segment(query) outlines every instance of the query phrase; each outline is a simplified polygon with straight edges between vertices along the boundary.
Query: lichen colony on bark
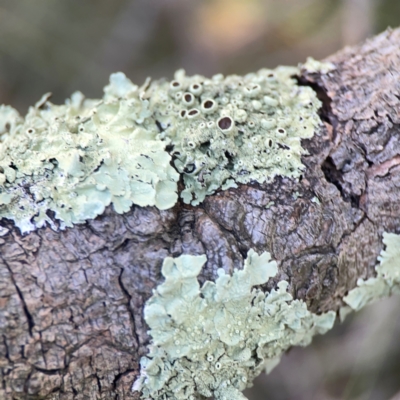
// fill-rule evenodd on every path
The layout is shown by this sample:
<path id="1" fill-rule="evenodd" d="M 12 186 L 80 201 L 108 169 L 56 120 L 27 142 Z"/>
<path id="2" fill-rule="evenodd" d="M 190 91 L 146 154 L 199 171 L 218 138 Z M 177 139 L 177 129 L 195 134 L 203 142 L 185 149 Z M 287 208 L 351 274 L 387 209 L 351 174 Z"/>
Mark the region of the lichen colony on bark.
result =
<path id="1" fill-rule="evenodd" d="M 155 288 L 163 284 L 161 266 L 166 257 L 206 255 L 207 260 L 198 277 L 201 286 L 206 281 L 216 282 L 220 267 L 229 275 L 242 269 L 247 252 L 252 249 L 260 255 L 267 250 L 278 265 L 278 275 L 259 287 L 264 293 L 276 289 L 278 281 L 287 280 L 288 292 L 293 298 L 304 302 L 311 313 L 335 312 L 344 305 L 343 299 L 356 285 L 359 278 L 366 280 L 374 277 L 377 257 L 383 248 L 382 232 L 399 233 L 400 221 L 400 130 L 400 100 L 396 96 L 400 91 L 400 31 L 387 31 L 359 47 L 346 49 L 327 60 L 335 65 L 335 70 L 318 71 L 310 64 L 299 73 L 298 82 L 308 90 L 313 89 L 323 104 L 319 114 L 324 123 L 318 127 L 314 136 L 301 141 L 301 162 L 304 167 L 297 181 L 280 175 L 265 183 L 250 182 L 221 190 L 217 187 L 196 207 L 179 199 L 173 207 L 163 210 L 137 203 L 129 207 L 121 203 L 121 215 L 109 206 L 110 195 L 134 202 L 124 190 L 110 184 L 108 171 L 99 182 L 90 183 L 106 197 L 104 213 L 84 223 L 60 230 L 59 226 L 62 204 L 57 205 L 59 214 L 46 213 L 41 216 L 55 226 L 43 226 L 22 236 L 11 220 L 2 219 L 0 233 L 0 382 L 0 397 L 7 399 L 57 399 L 64 400 L 86 398 L 125 399 L 138 398 L 140 394 L 131 392 L 131 385 L 139 375 L 139 359 L 146 354 L 150 339 L 143 316 L 143 307 Z M 37 161 L 41 168 L 57 171 L 63 165 L 77 182 L 86 171 L 79 157 L 95 160 L 92 156 L 73 152 L 71 147 L 78 133 L 70 132 L 73 136 L 64 138 L 72 157 L 60 163 L 50 159 Z M 14 171 L 19 192 L 9 202 L 22 194 L 35 198 L 26 182 L 18 181 L 18 167 L 27 168 L 22 155 L 16 164 L 9 164 L 1 173 L 12 180 Z M 173 163 L 170 177 L 158 173 L 150 180 L 153 190 L 162 181 L 174 182 Z M 47 110 L 44 102 L 32 114 L 34 120 Z M 118 109 L 100 104 L 113 118 L 118 115 Z M 38 139 L 40 135 L 21 140 L 20 148 Z M 112 167 L 103 162 L 95 174 Z M 162 134 L 166 126 L 156 126 L 155 135 Z M 185 190 L 185 182 L 178 182 L 179 193 Z M 229 122 L 221 119 L 221 127 L 226 128 Z M 29 179 L 34 180 L 42 176 L 33 174 Z M 104 128 L 108 121 L 98 121 Z M 119 137 L 126 139 L 122 130 Z"/>
<path id="2" fill-rule="evenodd" d="M 236 183 L 269 182 L 276 176 L 298 178 L 304 168 L 300 158 L 305 152 L 300 143 L 301 139 L 312 137 L 320 122 L 316 112 L 320 104 L 311 88 L 297 85 L 293 75 L 300 73 L 297 68 L 280 67 L 274 70 L 265 69 L 243 77 L 215 75 L 211 80 L 201 76 L 187 77 L 183 71 L 178 71 L 171 82 L 147 82 L 141 87 L 136 86 L 121 72 L 112 74 L 101 100 L 85 99 L 82 93 L 76 92 L 61 106 L 51 104 L 48 93 L 31 109 L 23 120 L 11 106 L 0 106 L 0 216 L 13 220 L 23 234 L 48 224 L 56 230 L 56 224 L 47 216 L 47 211 L 53 211 L 61 229 L 92 219 L 104 212 L 105 207 L 112 203 L 115 211 L 121 213 L 128 211 L 132 204 L 143 206 L 153 205 L 162 210 L 170 208 L 177 202 L 178 171 L 182 176 L 186 188 L 180 194 L 185 203 L 196 205 L 220 188 L 237 187 Z"/>
<path id="3" fill-rule="evenodd" d="M 161 269 L 166 281 L 157 288 L 145 306 L 144 314 L 152 339 L 148 356 L 141 358 L 141 377 L 133 384 L 133 390 L 142 391 L 143 398 L 181 400 L 203 399 L 214 396 L 219 400 L 241 400 L 246 398 L 241 393 L 263 369 L 269 370 L 278 363 L 283 352 L 296 345 L 307 346 L 311 341 L 313 336 L 318 333 L 322 334 L 332 328 L 336 314 L 332 311 L 319 315 L 309 312 L 303 300 L 295 300 L 287 293 L 288 281 L 280 281 L 275 289 L 266 295 L 261 289 L 251 289 L 265 283 L 277 273 L 277 262 L 271 261 L 268 252 L 259 255 L 250 249 L 242 270 L 235 270 L 231 276 L 226 274 L 223 269 L 218 270 L 218 277 L 215 282 L 208 281 L 200 288 L 197 278 L 206 260 L 205 256 L 183 255 L 176 259 L 166 258 Z"/>

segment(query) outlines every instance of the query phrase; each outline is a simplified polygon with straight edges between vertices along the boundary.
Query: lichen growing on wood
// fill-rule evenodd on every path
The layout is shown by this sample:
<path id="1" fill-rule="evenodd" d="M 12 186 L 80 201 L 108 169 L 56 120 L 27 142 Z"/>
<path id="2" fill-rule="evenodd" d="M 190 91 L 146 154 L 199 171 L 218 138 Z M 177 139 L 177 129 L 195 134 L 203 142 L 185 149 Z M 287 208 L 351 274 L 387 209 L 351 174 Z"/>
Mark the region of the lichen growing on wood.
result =
<path id="1" fill-rule="evenodd" d="M 323 62 L 316 60 L 311 57 L 307 57 L 306 63 L 300 64 L 301 68 L 305 70 L 309 73 L 315 73 L 320 72 L 318 73 L 326 74 L 332 71 L 336 68 L 334 64 L 329 62 Z"/>
<path id="2" fill-rule="evenodd" d="M 54 227 L 53 221 L 47 215 L 47 211 L 53 211 L 62 228 L 77 223 L 82 223 L 103 213 L 104 209 L 112 202 L 116 211 L 120 213 L 128 211 L 133 202 L 141 206 L 155 205 L 161 209 L 171 208 L 177 200 L 176 185 L 179 175 L 170 164 L 171 158 L 164 148 L 168 142 L 159 140 L 157 127 L 149 117 L 148 101 L 140 97 L 138 88 L 121 74 L 111 75 L 110 85 L 105 88 L 104 100 L 88 100 L 80 93 L 75 93 L 65 105 L 57 106 L 50 103 L 46 97 L 29 109 L 27 116 L 23 119 L 13 110 L 6 108 L 0 109 L 0 172 L 0 217 L 11 218 L 23 233 L 42 226 L 47 222 Z"/>
<path id="3" fill-rule="evenodd" d="M 370 278 L 368 280 L 358 279 L 357 283 L 357 287 L 350 291 L 344 300 L 352 310 L 358 311 L 366 305 L 376 300 L 395 294 L 400 294 L 400 235 L 385 232 L 383 235 L 383 242 L 386 248 L 378 258 L 379 263 L 376 267 L 376 277 Z"/>
<path id="4" fill-rule="evenodd" d="M 302 300 L 294 300 L 287 291 L 288 283 L 282 280 L 269 294 L 254 286 L 264 284 L 277 273 L 277 263 L 271 260 L 269 253 L 258 254 L 250 250 L 242 270 L 235 270 L 232 276 L 225 274 L 223 269 L 218 270 L 218 277 L 215 282 L 208 281 L 200 288 L 197 278 L 206 260 L 205 256 L 183 255 L 177 258 L 166 258 L 161 269 L 166 281 L 157 288 L 146 304 L 144 311 L 145 319 L 150 328 L 151 342 L 149 354 L 141 359 L 141 377 L 134 383 L 134 390 L 141 390 L 143 398 L 176 400 L 208 398 L 213 395 L 219 400 L 245 399 L 241 393 L 263 369 L 274 367 L 283 352 L 294 345 L 308 345 L 315 334 L 324 333 L 332 327 L 336 315 L 333 311 L 320 315 L 312 314 Z"/>
<path id="5" fill-rule="evenodd" d="M 148 355 L 141 360 L 141 375 L 134 384 L 133 390 L 140 390 L 144 399 L 200 399 L 214 396 L 218 399 L 246 399 L 241 393 L 264 368 L 268 373 L 279 361 L 281 354 L 293 345 L 308 345 L 315 334 L 324 333 L 332 327 L 336 314 L 332 311 L 318 316 L 308 311 L 305 302 L 295 299 L 287 292 L 288 282 L 281 280 L 269 294 L 255 287 L 265 283 L 278 272 L 276 261 L 271 261 L 269 253 L 258 254 L 250 250 L 242 270 L 235 270 L 231 277 L 220 268 L 216 282 L 207 281 L 201 288 L 197 279 L 207 257 L 185 255 L 175 258 L 166 258 L 161 271 L 166 281 L 158 287 L 146 304 L 144 311 L 145 319 L 150 328 L 151 342 Z M 357 286 L 343 300 L 349 305 L 341 310 L 342 316 L 350 310 L 359 310 L 372 301 L 394 294 L 400 294 L 400 235 L 384 232 L 383 241 L 386 248 L 378 258 L 379 263 L 376 267 L 377 276 L 364 281 L 360 279 Z"/>
<path id="6" fill-rule="evenodd" d="M 187 77 L 183 71 L 177 71 L 174 81 L 157 84 L 148 91 L 152 108 L 165 136 L 170 138 L 173 146 L 172 153 L 175 158 L 174 165 L 184 178 L 185 188 L 181 195 L 186 203 L 198 204 L 208 195 L 220 188 L 227 188 L 237 183 L 261 182 L 271 182 L 276 175 L 298 178 L 304 167 L 301 162 L 301 155 L 306 152 L 301 146 L 301 139 L 312 137 L 320 121 L 317 113 L 320 103 L 311 87 L 299 86 L 293 77 L 299 72 L 297 68 L 287 67 L 279 67 L 274 70 L 263 69 L 255 73 L 242 76 L 227 76 L 217 75 L 209 79 L 199 76 Z"/>
<path id="7" fill-rule="evenodd" d="M 17 111 L 8 106 L 0 106 L 0 216 L 13 220 L 23 233 L 48 224 L 56 229 L 54 221 L 58 220 L 60 229 L 99 216 L 111 202 L 118 213 L 126 212 L 133 203 L 142 206 L 154 205 L 160 209 L 171 208 L 177 201 L 177 181 L 182 173 L 185 187 L 180 195 L 186 203 L 197 204 L 220 188 L 226 189 L 239 183 L 258 182 L 269 182 L 277 175 L 298 178 L 303 168 L 301 139 L 312 137 L 320 121 L 316 112 L 320 104 L 311 88 L 297 85 L 292 76 L 299 72 L 297 68 L 281 67 L 274 70 L 264 69 L 244 77 L 216 75 L 210 79 L 197 75 L 188 78 L 181 70 L 177 72 L 172 82 L 147 80 L 141 88 L 135 85 L 121 73 L 111 74 L 109 85 L 104 88 L 104 97 L 98 100 L 87 99 L 78 91 L 63 105 L 54 105 L 49 100 L 50 95 L 46 95 L 22 118 Z M 49 217 L 49 211 L 54 212 L 55 220 Z"/>

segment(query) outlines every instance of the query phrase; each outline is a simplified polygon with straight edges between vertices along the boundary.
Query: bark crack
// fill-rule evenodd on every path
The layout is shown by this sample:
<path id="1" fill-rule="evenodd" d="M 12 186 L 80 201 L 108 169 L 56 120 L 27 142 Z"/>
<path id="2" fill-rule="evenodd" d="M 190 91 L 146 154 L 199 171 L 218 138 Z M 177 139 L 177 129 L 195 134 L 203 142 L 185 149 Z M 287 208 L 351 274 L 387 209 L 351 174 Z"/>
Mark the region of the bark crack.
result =
<path id="1" fill-rule="evenodd" d="M 132 334 L 136 341 L 138 347 L 140 347 L 140 344 L 139 337 L 136 331 L 136 325 L 134 319 L 134 313 L 131 307 L 131 303 L 132 297 L 127 289 L 124 285 L 122 280 L 122 276 L 124 272 L 124 268 L 121 268 L 121 271 L 118 277 L 118 282 L 121 289 L 121 290 L 127 299 L 127 300 L 126 304 L 132 329 Z"/>
<path id="2" fill-rule="evenodd" d="M 28 328 L 29 335 L 32 337 L 33 335 L 33 329 L 35 325 L 33 317 L 29 311 L 28 307 L 25 300 L 22 292 L 17 283 L 15 279 L 14 274 L 9 264 L 4 258 L 0 256 L 2 261 L 6 267 L 9 272 L 11 280 L 15 288 L 21 302 L 25 317 L 26 317 Z"/>

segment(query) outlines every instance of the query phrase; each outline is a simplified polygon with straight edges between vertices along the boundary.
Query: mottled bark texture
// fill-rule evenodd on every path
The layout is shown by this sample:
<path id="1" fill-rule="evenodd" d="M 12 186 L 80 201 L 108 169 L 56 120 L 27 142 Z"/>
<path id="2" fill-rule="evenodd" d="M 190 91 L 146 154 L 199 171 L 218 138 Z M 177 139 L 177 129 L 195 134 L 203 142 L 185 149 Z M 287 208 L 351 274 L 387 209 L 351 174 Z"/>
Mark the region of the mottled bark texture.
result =
<path id="1" fill-rule="evenodd" d="M 302 159 L 307 168 L 299 182 L 277 177 L 273 184 L 250 184 L 211 195 L 197 208 L 180 203 L 168 211 L 136 207 L 124 215 L 118 215 L 110 208 L 95 220 L 58 232 L 45 228 L 23 236 L 6 219 L 0 222 L 0 399 L 138 399 L 138 394 L 131 394 L 130 387 L 138 373 L 138 361 L 145 353 L 149 338 L 142 313 L 143 306 L 154 288 L 162 282 L 160 267 L 165 256 L 206 253 L 208 261 L 200 279 L 215 279 L 217 267 L 230 271 L 240 267 L 248 250 L 269 251 L 279 263 L 279 279 L 289 279 L 291 293 L 297 298 L 305 300 L 313 312 L 339 309 L 345 294 L 356 285 L 357 278 L 371 277 L 381 245 L 382 231 L 400 232 L 400 30 L 386 32 L 358 47 L 344 50 L 328 59 L 337 65 L 337 69 L 326 74 L 304 72 L 298 82 L 314 87 L 323 102 L 321 114 L 325 126 L 311 139 L 303 142 L 310 154 Z"/>

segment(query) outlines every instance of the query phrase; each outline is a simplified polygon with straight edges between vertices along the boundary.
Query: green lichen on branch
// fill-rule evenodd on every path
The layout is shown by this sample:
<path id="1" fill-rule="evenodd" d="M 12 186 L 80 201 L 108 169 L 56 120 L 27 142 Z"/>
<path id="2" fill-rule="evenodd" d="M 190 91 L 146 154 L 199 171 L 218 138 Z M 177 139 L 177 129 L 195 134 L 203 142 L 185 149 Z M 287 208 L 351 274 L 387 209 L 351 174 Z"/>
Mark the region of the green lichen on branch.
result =
<path id="1" fill-rule="evenodd" d="M 301 139 L 312 137 L 320 121 L 317 112 L 320 104 L 311 88 L 298 85 L 293 77 L 300 70 L 290 67 L 279 67 L 273 71 L 265 69 L 242 77 L 217 75 L 210 79 L 197 75 L 188 78 L 181 70 L 177 72 L 172 82 L 147 80 L 140 89 L 121 73 L 111 75 L 110 84 L 104 88 L 104 97 L 98 100 L 87 99 L 78 91 L 63 105 L 53 105 L 46 94 L 23 118 L 10 106 L 0 106 L 0 218 L 11 218 L 23 233 L 48 224 L 57 229 L 53 219 L 49 218 L 48 211 L 53 212 L 60 228 L 84 222 L 101 214 L 111 202 L 118 213 L 126 212 L 132 204 L 168 209 L 177 202 L 177 182 L 181 173 L 186 187 L 180 195 L 186 203 L 197 204 L 220 188 L 226 189 L 239 183 L 270 182 L 277 175 L 298 178 L 303 168 L 301 157 L 305 152 L 301 145 Z"/>
<path id="2" fill-rule="evenodd" d="M 294 345 L 308 345 L 315 334 L 324 333 L 332 327 L 336 315 L 333 311 L 320 315 L 309 312 L 303 301 L 293 299 L 287 291 L 288 283 L 282 280 L 269 294 L 253 287 L 265 283 L 277 273 L 276 261 L 271 261 L 269 253 L 258 254 L 250 249 L 243 270 L 235 270 L 232 276 L 225 274 L 223 269 L 218 270 L 218 279 L 214 282 L 208 281 L 200 288 L 197 278 L 207 257 L 183 255 L 176 259 L 166 258 L 161 269 L 166 281 L 157 288 L 146 304 L 144 311 L 145 319 L 150 328 L 149 332 L 152 338 L 149 354 L 141 360 L 141 376 L 135 383 L 133 389 L 140 390 L 145 399 L 203 399 L 213 395 L 219 400 L 246 399 L 241 393 L 263 369 L 274 367 L 283 352 Z"/>
<path id="3" fill-rule="evenodd" d="M 271 182 L 276 175 L 298 178 L 303 168 L 300 157 L 306 152 L 301 146 L 301 139 L 312 137 L 320 121 L 317 113 L 320 103 L 312 89 L 304 86 L 298 86 L 294 76 L 300 71 L 296 68 L 286 67 L 279 67 L 274 70 L 263 69 L 256 73 L 240 76 L 233 75 L 225 78 L 219 74 L 210 79 L 200 76 L 186 77 L 182 70 L 175 74 L 175 80 L 150 87 L 148 92 L 155 117 L 161 124 L 164 136 L 171 139 L 176 168 L 184 177 L 185 189 L 181 194 L 185 202 L 195 205 L 204 200 L 205 196 L 213 193 L 220 188 L 226 188 L 239 183 L 260 182 Z"/>
<path id="4" fill-rule="evenodd" d="M 383 235 L 383 242 L 386 248 L 378 258 L 379 263 L 376 267 L 376 276 L 367 280 L 359 279 L 357 282 L 357 287 L 350 291 L 344 300 L 352 310 L 358 311 L 366 305 L 376 300 L 395 294 L 400 294 L 400 235 L 385 232 Z"/>
<path id="5" fill-rule="evenodd" d="M 24 119 L 7 107 L 0 110 L 0 135 L 0 217 L 12 218 L 23 233 L 53 221 L 46 215 L 48 210 L 53 211 L 63 227 L 82 222 L 100 215 L 111 202 L 118 213 L 127 212 L 133 203 L 143 206 L 155 205 L 161 209 L 172 207 L 177 200 L 176 185 L 178 174 L 170 164 L 171 158 L 165 151 L 167 141 L 161 142 L 157 136 L 159 132 L 149 117 L 148 102 L 140 97 L 138 88 L 121 74 L 111 76 L 110 86 L 106 86 L 104 100 L 86 100 L 81 93 L 75 93 L 65 105 L 55 106 L 45 97 L 31 108 Z"/>

